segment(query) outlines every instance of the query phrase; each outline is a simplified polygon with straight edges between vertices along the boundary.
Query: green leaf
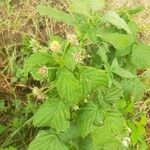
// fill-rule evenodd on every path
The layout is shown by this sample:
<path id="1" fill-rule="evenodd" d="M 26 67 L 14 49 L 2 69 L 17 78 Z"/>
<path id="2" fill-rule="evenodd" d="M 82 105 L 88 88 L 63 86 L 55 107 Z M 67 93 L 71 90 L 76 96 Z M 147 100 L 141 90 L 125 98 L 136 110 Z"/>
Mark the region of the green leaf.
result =
<path id="1" fill-rule="evenodd" d="M 132 74 L 132 73 L 127 70 L 124 69 L 120 67 L 116 58 L 115 58 L 112 63 L 111 67 L 111 71 L 116 74 L 120 76 L 120 77 L 127 78 L 135 78 L 136 76 Z"/>
<path id="2" fill-rule="evenodd" d="M 26 78 L 28 74 L 33 68 L 34 67 L 35 67 L 48 64 L 53 64 L 53 65 L 55 64 L 53 59 L 51 55 L 51 54 L 44 52 L 38 52 L 32 55 L 28 58 L 26 60 L 24 64 L 23 73 L 23 74 Z"/>
<path id="3" fill-rule="evenodd" d="M 108 11 L 104 16 L 104 19 L 113 25 L 117 26 L 116 27 L 120 29 L 124 29 L 127 33 L 132 34 L 132 33 L 128 25 L 116 12 L 112 11 Z"/>
<path id="4" fill-rule="evenodd" d="M 97 149 L 94 149 L 93 142 L 92 144 L 92 140 L 89 136 L 85 138 L 80 138 L 78 144 L 78 150 L 95 150 Z"/>
<path id="5" fill-rule="evenodd" d="M 137 36 L 138 32 L 140 32 L 140 29 L 137 23 L 132 20 L 131 19 L 129 23 L 128 24 L 128 25 L 135 37 Z"/>
<path id="6" fill-rule="evenodd" d="M 123 92 L 122 89 L 115 86 L 112 86 L 106 90 L 104 98 L 104 101 L 112 103 L 113 102 L 118 102 L 121 98 L 123 96 Z"/>
<path id="7" fill-rule="evenodd" d="M 73 0 L 72 2 L 71 0 L 71 5 L 69 9 L 70 11 L 76 13 L 81 14 L 87 16 L 89 16 L 90 15 L 86 0 L 81 0 L 83 1 L 79 0 Z"/>
<path id="8" fill-rule="evenodd" d="M 125 135 L 122 135 L 122 133 L 124 134 L 126 126 L 125 123 L 125 121 L 121 115 L 117 113 L 110 113 L 106 118 L 105 122 L 104 120 L 104 125 L 96 128 L 92 133 L 91 135 L 93 139 L 93 142 L 95 146 L 99 146 L 104 148 L 106 145 L 106 148 L 109 144 L 113 144 L 117 142 L 118 143 L 121 139 L 119 141 L 119 137 L 120 138 Z M 120 141 L 120 145 L 124 146 L 121 143 Z"/>
<path id="9" fill-rule="evenodd" d="M 103 47 L 102 46 L 98 49 L 97 53 L 101 58 L 104 63 L 108 63 L 107 52 L 107 50 Z"/>
<path id="10" fill-rule="evenodd" d="M 57 21 L 60 21 L 68 24 L 69 25 L 74 25 L 74 21 L 70 14 L 69 14 L 57 9 L 50 6 L 46 6 L 40 5 L 37 7 L 37 11 L 41 14 L 39 15 L 51 17 Z"/>
<path id="11" fill-rule="evenodd" d="M 74 56 L 76 54 L 79 52 L 81 52 L 79 51 L 81 50 L 76 47 L 70 47 L 66 52 L 64 57 L 65 59 L 65 65 L 68 69 L 73 71 L 75 68 L 75 66 L 77 63 Z"/>
<path id="12" fill-rule="evenodd" d="M 74 105 L 78 103 L 81 99 L 82 95 L 81 87 L 78 80 L 76 78 L 68 69 L 65 68 L 61 70 L 58 75 L 57 84 L 56 83 L 57 90 L 60 96 L 63 100 L 68 102 L 70 105 Z"/>
<path id="13" fill-rule="evenodd" d="M 132 96 L 134 100 L 139 101 L 137 100 L 141 100 L 144 95 L 145 90 L 146 88 L 143 82 L 138 79 L 139 78 L 135 78 L 133 79 L 125 80 L 123 84 L 124 94 L 127 95 L 131 95 Z"/>
<path id="14" fill-rule="evenodd" d="M 136 46 L 135 46 L 132 51 L 132 55 L 131 58 L 132 56 L 132 61 L 135 66 L 142 68 L 149 68 L 150 66 L 150 46 L 149 46 L 145 44 L 140 44 Z"/>
<path id="15" fill-rule="evenodd" d="M 30 71 L 31 74 L 34 79 L 38 81 L 44 81 L 42 80 L 48 79 L 49 81 L 53 81 L 55 79 L 56 75 L 56 70 L 54 69 L 50 69 L 52 68 L 48 69 L 48 75 L 46 76 L 42 76 L 44 75 L 39 74 L 39 70 L 41 66 L 34 66 Z"/>
<path id="16" fill-rule="evenodd" d="M 117 49 L 116 52 L 116 57 L 122 57 L 127 55 L 131 53 L 132 51 L 132 45 L 130 45 L 130 46 L 124 49 Z"/>
<path id="17" fill-rule="evenodd" d="M 84 110 L 81 110 L 78 121 L 78 125 L 80 132 L 82 136 L 83 137 L 84 137 L 91 133 L 96 127 L 94 124 L 95 120 L 97 115 L 99 115 L 99 111 L 101 110 L 98 110 L 98 106 L 96 105 L 92 102 L 88 103 L 83 109 Z M 103 118 L 101 118 L 103 117 L 99 118 L 99 122 L 101 122 Z"/>
<path id="18" fill-rule="evenodd" d="M 98 33 L 98 37 L 99 36 L 105 41 L 110 43 L 117 49 L 125 49 L 130 46 L 130 45 L 134 43 L 134 38 L 130 35 L 116 33 L 112 33 L 103 31 L 101 31 Z"/>
<path id="19" fill-rule="evenodd" d="M 96 11 L 102 9 L 105 5 L 105 0 L 86 0 L 88 5 L 91 9 L 91 10 Z"/>
<path id="20" fill-rule="evenodd" d="M 110 130 L 109 126 L 103 125 L 105 126 L 103 126 L 96 128 L 97 129 L 93 131 L 92 134 L 93 141 L 94 145 L 103 145 L 107 143 L 113 142 L 115 140 L 115 136 L 110 132 Z"/>
<path id="21" fill-rule="evenodd" d="M 28 150 L 69 150 L 69 148 L 62 142 L 58 136 L 53 133 L 52 133 L 49 131 L 40 131 L 33 141 L 30 144 Z"/>
<path id="22" fill-rule="evenodd" d="M 79 0 L 73 0 L 70 7 L 70 11 L 73 12 L 87 16 L 90 16 L 90 11 L 93 10 L 91 11 L 96 11 L 102 9 L 105 5 L 105 0 L 81 0 L 83 1 Z"/>
<path id="23" fill-rule="evenodd" d="M 34 66 L 30 71 L 31 74 L 34 79 L 38 81 L 41 81 L 45 79 L 45 75 L 44 77 L 43 75 L 39 74 L 39 70 L 40 66 Z"/>
<path id="24" fill-rule="evenodd" d="M 106 72 L 100 69 L 98 69 L 91 67 L 85 66 L 83 66 L 79 68 L 80 77 L 80 81 L 82 85 L 83 93 L 86 96 L 92 92 L 94 90 L 98 88 L 106 88 L 108 85 L 108 77 Z"/>
<path id="25" fill-rule="evenodd" d="M 55 100 L 50 99 L 43 104 L 41 106 L 37 112 L 35 114 L 33 118 L 33 122 L 34 126 L 40 127 L 45 126 L 49 126 L 54 128 L 58 130 L 56 131 L 63 131 L 65 132 L 69 127 L 69 123 L 68 119 L 70 118 L 70 114 L 69 109 L 64 103 L 65 102 L 58 100 L 60 99 L 53 99 Z"/>
<path id="26" fill-rule="evenodd" d="M 126 126 L 127 128 L 126 122 L 121 113 L 117 112 L 112 112 L 108 114 L 104 123 L 104 124 L 108 125 L 110 129 L 109 128 L 110 131 L 115 133 L 116 134 L 120 134 L 125 132 L 126 130 Z"/>

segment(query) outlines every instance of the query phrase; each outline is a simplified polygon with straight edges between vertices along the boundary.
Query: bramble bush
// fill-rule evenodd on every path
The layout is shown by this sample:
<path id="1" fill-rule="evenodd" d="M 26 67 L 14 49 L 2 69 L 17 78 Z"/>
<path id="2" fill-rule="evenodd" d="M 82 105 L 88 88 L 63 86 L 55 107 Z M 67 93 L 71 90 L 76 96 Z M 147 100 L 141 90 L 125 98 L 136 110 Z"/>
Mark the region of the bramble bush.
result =
<path id="1" fill-rule="evenodd" d="M 71 2 L 67 12 L 62 11 L 50 6 L 38 6 L 37 10 L 41 15 L 50 17 L 57 21 L 65 23 L 72 28 L 73 33 L 66 33 L 65 38 L 57 35 L 51 35 L 46 47 L 40 48 L 25 60 L 23 71 L 23 75 L 26 79 L 30 75 L 36 80 L 47 84 L 49 87 L 46 92 L 46 98 L 43 99 L 43 102 L 33 117 L 33 125 L 41 130 L 32 141 L 29 146 L 28 150 L 115 150 L 138 149 L 147 150 L 145 125 L 147 121 L 146 113 L 135 115 L 134 104 L 143 98 L 148 86 L 145 81 L 149 78 L 150 74 L 149 68 L 150 66 L 150 47 L 147 45 L 138 41 L 137 36 L 139 29 L 135 22 L 133 21 L 131 16 L 136 10 L 129 10 L 125 12 L 117 12 L 104 10 L 105 0 L 76 0 Z M 34 87 L 34 92 L 40 100 L 44 97 Z"/>

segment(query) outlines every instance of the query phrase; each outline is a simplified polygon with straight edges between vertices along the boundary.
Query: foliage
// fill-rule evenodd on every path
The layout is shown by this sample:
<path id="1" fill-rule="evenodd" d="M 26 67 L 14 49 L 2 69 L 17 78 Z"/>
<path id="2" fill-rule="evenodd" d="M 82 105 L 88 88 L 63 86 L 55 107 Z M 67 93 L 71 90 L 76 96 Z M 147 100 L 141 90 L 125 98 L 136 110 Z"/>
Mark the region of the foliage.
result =
<path id="1" fill-rule="evenodd" d="M 48 97 L 47 101 L 42 104 L 38 111 L 34 114 L 33 124 L 38 127 L 49 127 L 44 131 L 40 131 L 36 138 L 30 143 L 29 150 L 39 149 L 39 148 L 47 150 L 50 149 L 71 149 L 73 143 L 75 149 L 80 149 L 79 140 L 85 141 L 88 137 L 92 145 L 91 149 L 95 150 L 100 149 L 115 149 L 121 150 L 131 148 L 138 144 L 138 141 L 135 141 L 134 132 L 130 138 L 127 120 L 125 113 L 125 109 L 129 101 L 133 101 L 141 100 L 145 92 L 146 88 L 140 76 L 138 76 L 138 69 L 149 68 L 149 46 L 135 42 L 137 41 L 128 23 L 115 12 L 109 11 L 98 17 L 98 10 L 102 9 L 104 1 L 91 1 L 87 0 L 81 1 L 71 1 L 69 13 L 66 13 L 51 7 L 39 6 L 38 9 L 41 15 L 47 15 L 55 19 L 69 24 L 75 29 L 77 37 L 71 40 L 78 40 L 73 42 L 67 41 L 64 39 L 62 44 L 60 46 L 55 42 L 60 49 L 59 51 L 51 49 L 43 55 L 41 53 L 37 53 L 30 56 L 28 60 L 26 61 L 24 69 L 26 73 L 29 73 L 32 66 L 32 70 L 35 65 L 44 65 L 53 67 L 57 66 L 55 78 L 51 81 L 54 85 L 53 90 L 57 92 L 54 97 Z M 78 135 L 77 137 L 69 137 L 71 138 L 65 142 L 65 138 L 60 138 L 64 133 L 67 138 L 72 124 L 77 131 Z M 68 53 L 72 60 L 68 62 L 74 64 L 73 68 L 65 62 L 68 58 Z M 122 101 L 126 105 L 122 108 L 117 104 Z M 86 26 L 79 22 L 80 18 L 84 19 Z M 90 31 L 89 33 L 83 32 L 84 28 Z M 85 144 L 82 149 L 88 149 Z M 39 57 L 34 57 L 35 55 L 39 55 Z M 54 63 L 50 63 L 52 59 Z M 74 54 L 73 48 L 76 52 Z"/>
<path id="2" fill-rule="evenodd" d="M 150 46 L 138 42 L 133 30 L 129 24 L 131 20 L 127 20 L 114 11 L 105 12 L 101 11 L 105 4 L 105 0 L 76 0 L 70 2 L 70 6 L 67 13 L 50 6 L 38 6 L 37 10 L 41 15 L 50 17 L 56 20 L 67 24 L 74 29 L 75 33 L 67 33 L 70 35 L 63 38 L 55 35 L 51 36 L 46 48 L 42 48 L 32 54 L 25 60 L 22 72 L 22 76 L 27 79 L 31 78 L 47 85 L 46 90 L 46 94 L 41 105 L 33 116 L 33 125 L 40 131 L 30 144 L 27 150 L 110 150 L 122 150 L 133 149 L 138 147 L 143 148 L 147 148 L 147 143 L 145 142 L 146 134 L 144 127 L 146 123 L 139 116 L 136 120 L 134 117 L 134 108 L 132 109 L 130 105 L 135 103 L 142 99 L 147 88 L 144 79 L 149 77 L 139 73 L 139 69 L 148 69 L 150 65 Z M 36 96 L 40 97 L 38 90 L 33 92 Z M 140 141 L 144 142 L 143 146 Z"/>

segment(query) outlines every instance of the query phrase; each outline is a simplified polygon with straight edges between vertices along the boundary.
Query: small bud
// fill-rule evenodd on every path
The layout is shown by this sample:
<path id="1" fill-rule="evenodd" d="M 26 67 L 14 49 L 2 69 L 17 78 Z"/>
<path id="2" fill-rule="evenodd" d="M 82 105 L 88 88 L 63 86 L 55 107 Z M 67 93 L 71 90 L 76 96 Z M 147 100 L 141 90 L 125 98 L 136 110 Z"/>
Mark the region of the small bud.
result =
<path id="1" fill-rule="evenodd" d="M 77 105 L 73 106 L 73 110 L 76 111 L 80 110 L 79 109 L 79 107 L 80 106 Z"/>
<path id="2" fill-rule="evenodd" d="M 32 90 L 33 96 L 37 98 L 39 100 L 41 100 L 45 98 L 43 92 L 42 94 L 42 90 L 37 87 L 34 87 Z"/>
<path id="3" fill-rule="evenodd" d="M 79 63 L 83 64 L 83 60 L 85 59 L 84 54 L 83 56 L 81 52 L 77 52 L 79 53 L 73 54 L 73 56 L 74 58 L 77 63 Z"/>
<path id="4" fill-rule="evenodd" d="M 75 45 L 78 46 L 79 44 L 77 36 L 74 34 L 67 34 L 66 37 L 70 43 Z"/>
<path id="5" fill-rule="evenodd" d="M 84 52 L 83 51 L 79 51 L 81 52 L 78 52 L 74 54 L 73 55 L 74 58 L 77 64 L 78 63 L 83 64 L 84 63 L 84 59 L 89 58 L 90 58 L 90 56 Z"/>
<path id="6" fill-rule="evenodd" d="M 84 103 L 87 103 L 88 101 L 88 99 L 86 97 L 84 100 Z"/>
<path id="7" fill-rule="evenodd" d="M 34 87 L 32 90 L 33 95 L 36 96 L 38 95 L 39 89 L 38 87 Z"/>
<path id="8" fill-rule="evenodd" d="M 124 137 L 122 141 L 122 144 L 126 147 L 128 147 L 131 142 L 131 139 L 128 137 Z"/>
<path id="9" fill-rule="evenodd" d="M 48 76 L 48 68 L 45 66 L 43 66 L 39 68 L 38 73 L 42 75 L 43 76 Z"/>
<path id="10" fill-rule="evenodd" d="M 50 45 L 50 47 L 51 51 L 56 53 L 59 52 L 61 47 L 59 42 L 57 41 L 52 41 Z"/>

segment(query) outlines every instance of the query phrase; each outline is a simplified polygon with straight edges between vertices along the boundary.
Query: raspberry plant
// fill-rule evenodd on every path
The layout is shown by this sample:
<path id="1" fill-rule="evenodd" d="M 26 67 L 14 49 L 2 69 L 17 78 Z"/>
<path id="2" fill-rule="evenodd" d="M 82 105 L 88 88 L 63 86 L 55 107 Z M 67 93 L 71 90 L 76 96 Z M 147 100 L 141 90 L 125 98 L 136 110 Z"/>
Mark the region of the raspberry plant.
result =
<path id="1" fill-rule="evenodd" d="M 144 126 L 146 122 L 146 118 L 145 114 L 140 114 L 136 119 L 134 115 L 134 104 L 143 98 L 148 86 L 145 81 L 149 78 L 150 56 L 150 48 L 147 44 L 140 43 L 136 37 L 138 30 L 136 25 L 130 17 L 130 11 L 126 12 L 127 14 L 117 13 L 113 11 L 101 11 L 105 4 L 104 0 L 76 0 L 70 2 L 70 6 L 67 13 L 50 6 L 38 6 L 38 12 L 42 15 L 51 17 L 57 21 L 63 22 L 71 26 L 74 31 L 73 33 L 66 33 L 66 38 L 55 35 L 51 36 L 46 48 L 40 49 L 29 57 L 24 64 L 23 75 L 27 78 L 29 74 L 36 80 L 46 83 L 50 87 L 47 91 L 45 99 L 33 117 L 33 125 L 41 130 L 30 144 L 28 150 L 115 150 L 139 149 L 146 150 L 148 149 L 145 139 L 146 133 Z"/>

